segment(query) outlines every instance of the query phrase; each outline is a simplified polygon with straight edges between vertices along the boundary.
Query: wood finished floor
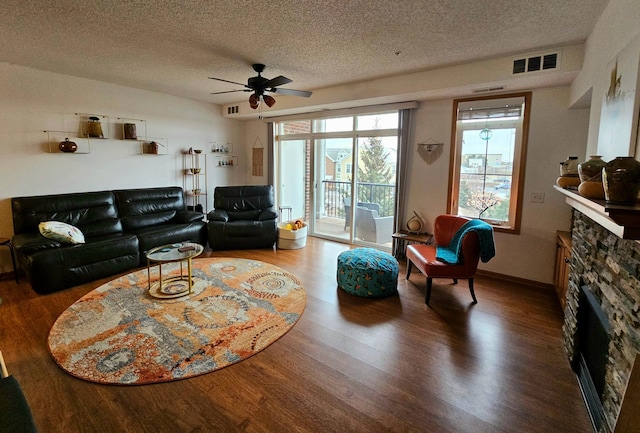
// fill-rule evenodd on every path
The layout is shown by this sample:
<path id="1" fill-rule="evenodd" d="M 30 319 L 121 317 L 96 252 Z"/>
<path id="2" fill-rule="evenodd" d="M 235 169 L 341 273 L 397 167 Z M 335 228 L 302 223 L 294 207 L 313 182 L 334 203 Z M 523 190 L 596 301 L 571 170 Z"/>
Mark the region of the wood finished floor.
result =
<path id="1" fill-rule="evenodd" d="M 306 248 L 298 250 L 255 250 L 207 253 L 203 256 L 223 256 L 253 259 L 271 263 L 294 273 L 303 282 L 307 295 L 307 307 L 301 319 L 287 335 L 252 358 L 213 373 L 186 380 L 143 386 L 120 386 L 96 385 L 70 376 L 57 367 L 47 351 L 47 333 L 58 315 L 77 299 L 111 278 L 45 296 L 35 294 L 27 283 L 6 279 L 0 281 L 0 346 L 11 374 L 20 382 L 41 432 L 168 432 L 516 432 L 592 432 L 582 397 L 561 345 L 562 313 L 553 292 L 482 277 L 476 279 L 477 306 L 472 304 L 465 280 L 455 287 L 445 280 L 435 280 L 430 309 L 424 305 L 425 278 L 415 270 L 408 282 L 404 279 L 406 267 L 401 263 L 398 297 L 375 300 L 354 297 L 336 289 L 336 255 L 350 247 L 309 237 Z"/>

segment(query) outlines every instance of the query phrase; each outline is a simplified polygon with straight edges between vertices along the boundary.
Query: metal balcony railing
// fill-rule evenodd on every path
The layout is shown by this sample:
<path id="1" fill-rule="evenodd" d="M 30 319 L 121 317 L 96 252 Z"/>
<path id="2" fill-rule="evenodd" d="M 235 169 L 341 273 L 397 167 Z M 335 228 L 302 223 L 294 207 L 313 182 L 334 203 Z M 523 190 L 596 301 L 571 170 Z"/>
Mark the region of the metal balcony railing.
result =
<path id="1" fill-rule="evenodd" d="M 395 195 L 395 185 L 363 182 L 356 184 L 357 192 L 357 202 L 377 203 L 380 207 L 380 216 L 388 216 L 394 214 Z M 351 183 L 347 181 L 334 181 L 326 180 L 322 182 L 324 192 L 323 201 L 324 216 L 330 217 L 345 218 L 345 200 L 349 202 L 351 194 Z"/>

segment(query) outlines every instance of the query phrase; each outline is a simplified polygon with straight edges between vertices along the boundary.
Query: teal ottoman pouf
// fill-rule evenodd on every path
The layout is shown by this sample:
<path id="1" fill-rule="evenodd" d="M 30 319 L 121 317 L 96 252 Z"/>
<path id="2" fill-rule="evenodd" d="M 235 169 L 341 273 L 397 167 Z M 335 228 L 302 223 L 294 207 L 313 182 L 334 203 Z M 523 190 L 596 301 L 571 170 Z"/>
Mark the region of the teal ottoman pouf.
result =
<path id="1" fill-rule="evenodd" d="M 363 297 L 386 297 L 397 293 L 397 284 L 399 268 L 397 260 L 388 253 L 371 248 L 358 248 L 341 253 L 337 258 L 337 279 L 338 287 L 351 294 Z"/>

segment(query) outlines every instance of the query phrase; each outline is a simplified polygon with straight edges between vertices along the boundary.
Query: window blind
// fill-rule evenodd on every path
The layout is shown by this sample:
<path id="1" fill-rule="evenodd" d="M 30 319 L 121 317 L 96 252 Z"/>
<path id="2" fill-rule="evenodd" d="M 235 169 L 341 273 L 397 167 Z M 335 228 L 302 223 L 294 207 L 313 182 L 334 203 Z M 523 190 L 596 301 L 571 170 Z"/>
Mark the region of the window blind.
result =
<path id="1" fill-rule="evenodd" d="M 461 121 L 508 118 L 519 118 L 522 114 L 523 108 L 522 103 L 518 105 L 508 105 L 500 107 L 467 108 L 458 110 L 457 120 Z"/>

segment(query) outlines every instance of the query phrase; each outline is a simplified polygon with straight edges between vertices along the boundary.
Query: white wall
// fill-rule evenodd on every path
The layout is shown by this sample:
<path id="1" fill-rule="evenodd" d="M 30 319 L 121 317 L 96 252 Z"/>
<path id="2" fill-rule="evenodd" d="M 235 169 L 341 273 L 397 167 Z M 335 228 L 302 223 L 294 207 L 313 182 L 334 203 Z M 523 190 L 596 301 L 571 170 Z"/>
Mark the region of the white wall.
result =
<path id="1" fill-rule="evenodd" d="M 214 186 L 244 183 L 246 160 L 244 148 L 244 122 L 222 118 L 219 106 L 201 102 L 79 78 L 50 73 L 0 62 L 0 157 L 2 169 L 0 185 L 0 237 L 13 236 L 13 228 L 10 197 L 128 188 L 183 185 L 182 170 L 182 151 L 191 147 L 210 151 L 210 142 L 234 143 L 234 151 L 238 156 L 240 168 L 216 168 L 214 155 L 206 153 L 208 168 L 209 209 L 213 207 L 212 194 Z M 167 138 L 169 146 L 169 156 L 141 155 L 139 143 L 114 139 L 92 141 L 90 155 L 48 153 L 46 130 L 59 130 L 76 129 L 73 124 L 74 113 L 87 113 L 108 115 L 112 124 L 110 136 L 114 138 L 116 117 L 146 119 L 148 136 Z M 12 267 L 7 248 L 0 250 L 0 273 L 9 272 Z"/>
<path id="2" fill-rule="evenodd" d="M 552 283 L 555 257 L 555 230 L 568 230 L 570 225 L 570 208 L 552 187 L 559 174 L 559 163 L 569 155 L 582 156 L 585 150 L 589 116 L 589 109 L 568 109 L 570 87 L 560 87 L 533 91 L 530 127 L 525 174 L 524 197 L 520 235 L 495 233 L 497 256 L 485 265 L 481 263 L 480 268 L 488 271 L 544 283 Z M 404 214 L 409 219 L 415 210 L 427 223 L 427 230 L 431 231 L 435 216 L 446 212 L 450 157 L 451 128 L 453 100 L 448 100 L 422 101 L 414 117 L 410 156 L 408 189 Z M 430 138 L 445 143 L 444 148 L 437 158 L 430 164 L 419 156 L 416 143 Z M 531 203 L 530 198 L 533 192 L 545 193 L 545 203 Z"/>
<path id="3" fill-rule="evenodd" d="M 267 139 L 268 129 L 267 123 L 262 120 L 255 119 L 244 123 L 245 133 L 245 139 L 244 144 L 247 160 L 244 171 L 245 175 L 244 177 L 247 184 L 254 185 L 264 185 L 268 184 L 268 143 Z M 263 163 L 262 176 L 252 176 L 252 148 L 261 146 L 264 148 L 263 153 Z"/>
<path id="4" fill-rule="evenodd" d="M 607 86 L 610 73 L 608 68 L 613 59 L 640 34 L 640 8 L 637 0 L 611 0 L 585 43 L 585 55 L 582 70 L 571 86 L 571 104 L 575 103 L 586 95 L 591 99 L 591 119 L 589 127 L 588 142 L 585 156 L 596 154 L 602 101 Z"/>
<path id="5" fill-rule="evenodd" d="M 585 152 L 589 119 L 589 109 L 568 109 L 570 88 L 566 86 L 533 91 L 529 139 L 525 172 L 524 199 L 520 234 L 495 233 L 497 256 L 487 264 L 481 264 L 480 269 L 528 280 L 552 284 L 555 261 L 555 242 L 556 230 L 569 230 L 571 212 L 563 197 L 552 188 L 560 173 L 558 164 L 569 156 L 582 156 Z M 450 157 L 451 128 L 453 99 L 421 101 L 412 119 L 411 147 L 409 156 L 408 179 L 404 213 L 406 221 L 416 211 L 426 223 L 425 230 L 432 231 L 434 218 L 439 214 L 446 213 Z M 419 156 L 417 143 L 431 138 L 445 144 L 442 149 L 436 150 L 428 162 Z M 254 142 L 256 135 L 266 144 L 266 125 L 261 121 L 247 122 L 247 143 Z M 531 203 L 530 198 L 533 192 L 545 194 L 545 203 Z M 247 178 L 250 183 L 259 184 L 266 181 L 266 165 L 264 178 Z"/>
<path id="6" fill-rule="evenodd" d="M 446 212 L 449 174 L 452 108 L 452 99 L 447 100 L 421 101 L 419 107 L 414 113 L 412 120 L 412 130 L 409 142 L 411 147 L 408 156 L 408 171 L 407 190 L 405 201 L 404 220 L 400 226 L 405 226 L 407 220 L 412 217 L 414 210 L 422 218 L 425 224 L 424 230 L 433 233 L 433 222 L 436 216 Z M 423 142 L 429 139 L 445 144 L 439 148 L 435 149 L 426 162 L 418 153 L 417 142 Z"/>

